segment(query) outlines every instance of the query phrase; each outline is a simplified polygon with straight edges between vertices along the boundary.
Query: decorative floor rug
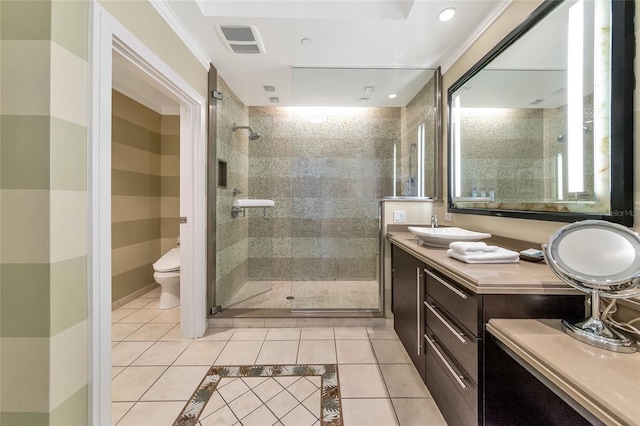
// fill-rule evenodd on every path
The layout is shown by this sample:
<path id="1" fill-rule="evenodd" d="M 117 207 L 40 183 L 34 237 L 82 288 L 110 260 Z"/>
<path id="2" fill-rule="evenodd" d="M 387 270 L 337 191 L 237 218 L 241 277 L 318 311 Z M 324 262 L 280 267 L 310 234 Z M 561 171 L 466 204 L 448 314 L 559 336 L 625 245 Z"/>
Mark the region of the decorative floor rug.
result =
<path id="1" fill-rule="evenodd" d="M 272 417 L 277 421 L 273 424 L 289 424 L 302 418 L 310 420 L 310 425 L 317 424 L 324 426 L 342 426 L 343 424 L 337 364 L 322 364 L 312 365 L 300 364 L 294 365 L 216 366 L 212 366 L 174 423 L 173 426 L 198 426 L 209 422 L 200 420 L 206 410 L 213 416 L 227 416 L 241 425 L 253 423 L 252 418 L 260 418 L 263 423 L 266 416 Z M 211 406 L 207 408 L 207 404 L 212 400 Z"/>

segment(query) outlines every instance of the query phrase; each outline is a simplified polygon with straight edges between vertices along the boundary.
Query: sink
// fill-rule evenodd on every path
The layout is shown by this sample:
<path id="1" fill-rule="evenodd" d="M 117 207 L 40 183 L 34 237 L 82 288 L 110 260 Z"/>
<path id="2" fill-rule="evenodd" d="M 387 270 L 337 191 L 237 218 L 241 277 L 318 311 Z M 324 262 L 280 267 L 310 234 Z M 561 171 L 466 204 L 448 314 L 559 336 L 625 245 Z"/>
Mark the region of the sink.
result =
<path id="1" fill-rule="evenodd" d="M 408 227 L 408 230 L 415 235 L 426 244 L 435 247 L 448 247 L 451 242 L 460 241 L 477 241 L 483 239 L 490 238 L 492 234 L 472 231 L 456 227 Z"/>

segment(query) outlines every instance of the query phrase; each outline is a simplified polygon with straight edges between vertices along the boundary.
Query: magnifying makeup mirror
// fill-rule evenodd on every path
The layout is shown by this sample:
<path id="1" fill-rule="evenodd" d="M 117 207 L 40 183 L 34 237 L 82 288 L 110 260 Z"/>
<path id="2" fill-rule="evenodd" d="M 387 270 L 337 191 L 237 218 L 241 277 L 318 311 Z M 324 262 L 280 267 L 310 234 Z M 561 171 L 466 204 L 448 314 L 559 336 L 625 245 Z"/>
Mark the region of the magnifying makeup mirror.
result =
<path id="1" fill-rule="evenodd" d="M 547 244 L 542 245 L 544 255 L 551 270 L 564 282 L 579 290 L 591 294 L 591 316 L 574 324 L 566 320 L 562 320 L 562 329 L 568 334 L 581 341 L 600 348 L 617 352 L 632 353 L 637 352 L 637 342 L 616 329 L 601 318 L 600 305 L 600 297 L 625 298 L 640 295 L 640 236 L 624 226 L 599 220 L 585 220 L 564 226 L 551 236 Z"/>

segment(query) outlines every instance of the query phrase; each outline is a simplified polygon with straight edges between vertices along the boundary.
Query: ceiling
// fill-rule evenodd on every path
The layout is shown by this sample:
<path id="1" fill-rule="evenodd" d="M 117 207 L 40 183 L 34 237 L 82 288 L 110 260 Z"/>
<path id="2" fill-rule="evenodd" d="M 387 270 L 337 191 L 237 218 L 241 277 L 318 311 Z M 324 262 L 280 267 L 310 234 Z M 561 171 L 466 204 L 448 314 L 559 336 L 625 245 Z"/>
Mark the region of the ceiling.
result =
<path id="1" fill-rule="evenodd" d="M 195 52 L 205 67 L 212 62 L 220 75 L 246 106 L 264 106 L 310 105 L 319 101 L 311 101 L 302 94 L 318 93 L 321 81 L 324 101 L 335 95 L 335 106 L 363 106 L 359 102 L 360 97 L 370 97 L 369 106 L 404 106 L 413 97 L 406 91 L 415 91 L 415 79 L 410 75 L 419 69 L 447 68 L 504 9 L 512 0 L 274 0 L 156 0 L 151 3 Z M 217 29 L 219 25 L 254 25 L 264 43 L 264 54 L 234 54 L 223 42 Z M 145 85 L 126 83 L 127 73 L 114 72 L 114 85 L 144 93 Z M 436 14 L 448 7 L 456 7 L 457 13 L 450 22 L 440 22 Z M 363 86 L 375 86 L 375 97 L 363 93 Z M 341 68 L 363 69 L 362 73 L 337 70 Z M 392 92 L 399 95 L 393 103 L 386 96 Z M 153 109 L 159 109 L 166 99 L 158 99 Z M 413 81 L 413 85 L 405 90 L 402 81 Z M 274 86 L 275 92 L 265 92 L 264 85 Z M 145 102 L 150 105 L 152 94 L 147 92 Z M 276 105 L 269 100 L 276 96 L 279 101 Z M 304 45 L 300 41 L 305 38 L 312 40 Z"/>

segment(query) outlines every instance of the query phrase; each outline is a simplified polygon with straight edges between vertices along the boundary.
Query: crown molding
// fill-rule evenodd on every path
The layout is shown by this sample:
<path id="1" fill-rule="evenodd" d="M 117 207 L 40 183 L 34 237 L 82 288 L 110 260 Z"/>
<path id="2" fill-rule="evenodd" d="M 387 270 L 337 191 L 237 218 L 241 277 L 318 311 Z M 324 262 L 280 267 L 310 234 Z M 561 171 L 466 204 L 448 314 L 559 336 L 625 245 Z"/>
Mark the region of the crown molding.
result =
<path id="1" fill-rule="evenodd" d="M 205 69 L 209 70 L 210 65 L 212 61 L 204 50 L 191 34 L 180 19 L 176 15 L 168 4 L 166 0 L 149 0 L 150 3 L 170 27 L 178 36 L 192 53 L 195 56 Z"/>
<path id="2" fill-rule="evenodd" d="M 462 43 L 457 47 L 444 55 L 440 62 L 442 75 L 460 58 L 501 15 L 514 0 L 508 0 L 498 4 L 494 9 L 484 20 L 476 32 L 472 34 Z"/>

